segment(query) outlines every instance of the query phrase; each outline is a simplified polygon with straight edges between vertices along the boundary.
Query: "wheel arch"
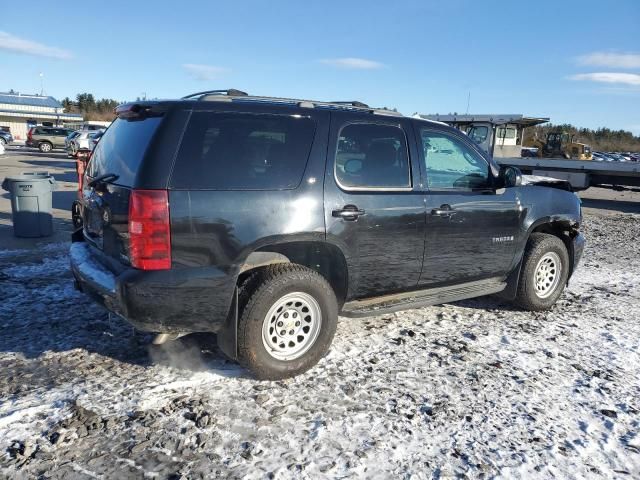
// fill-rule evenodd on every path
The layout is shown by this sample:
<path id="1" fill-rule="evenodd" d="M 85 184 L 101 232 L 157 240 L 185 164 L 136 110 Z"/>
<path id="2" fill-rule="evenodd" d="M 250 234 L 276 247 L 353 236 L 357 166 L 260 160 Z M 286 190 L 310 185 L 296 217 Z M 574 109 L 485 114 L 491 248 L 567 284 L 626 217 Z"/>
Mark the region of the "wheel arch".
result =
<path id="1" fill-rule="evenodd" d="M 568 253 L 570 265 L 569 266 L 569 279 L 573 273 L 575 267 L 574 246 L 572 239 L 575 231 L 577 233 L 577 223 L 573 218 L 565 217 L 559 218 L 547 217 L 543 217 L 532 223 L 524 236 L 521 249 L 518 255 L 518 259 L 516 265 L 506 279 L 507 286 L 504 291 L 500 293 L 501 297 L 512 301 L 516 295 L 525 251 L 529 242 L 530 237 L 534 233 L 546 233 L 557 237 L 562 240 Z"/>
<path id="2" fill-rule="evenodd" d="M 340 306 L 345 302 L 347 296 L 349 277 L 347 263 L 343 252 L 336 246 L 327 242 L 307 240 L 270 244 L 262 246 L 250 253 L 239 267 L 238 285 L 246 278 L 257 269 L 265 267 L 269 265 L 283 263 L 293 263 L 301 265 L 316 271 L 326 279 L 333 289 Z"/>
<path id="3" fill-rule="evenodd" d="M 312 240 L 293 240 L 284 242 L 263 245 L 250 252 L 238 267 L 238 274 L 232 304 L 224 327 L 218 332 L 217 339 L 220 350 L 228 357 L 235 360 L 238 358 L 237 329 L 238 325 L 239 303 L 238 292 L 240 285 L 254 273 L 270 265 L 286 263 L 298 264 L 316 271 L 326 279 L 335 293 L 339 309 L 341 309 L 347 298 L 349 281 L 349 273 L 345 255 L 337 246 L 327 242 Z"/>

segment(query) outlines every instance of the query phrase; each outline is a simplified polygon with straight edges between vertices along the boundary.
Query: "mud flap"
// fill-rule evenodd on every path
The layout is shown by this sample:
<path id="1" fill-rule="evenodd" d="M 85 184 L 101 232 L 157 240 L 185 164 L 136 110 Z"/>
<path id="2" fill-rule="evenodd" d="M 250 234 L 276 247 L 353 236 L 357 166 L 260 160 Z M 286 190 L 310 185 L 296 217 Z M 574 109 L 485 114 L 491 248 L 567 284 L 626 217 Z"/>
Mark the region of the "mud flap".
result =
<path id="1" fill-rule="evenodd" d="M 217 345 L 224 355 L 230 359 L 236 361 L 237 359 L 237 336 L 238 314 L 238 289 L 237 286 L 234 290 L 234 294 L 232 304 L 227 318 L 223 328 L 217 332 Z"/>
<path id="2" fill-rule="evenodd" d="M 496 296 L 502 299 L 510 301 L 514 300 L 516 297 L 519 280 L 523 259 L 521 259 L 517 265 L 507 277 L 505 281 L 507 285 L 504 290 L 496 294 Z"/>

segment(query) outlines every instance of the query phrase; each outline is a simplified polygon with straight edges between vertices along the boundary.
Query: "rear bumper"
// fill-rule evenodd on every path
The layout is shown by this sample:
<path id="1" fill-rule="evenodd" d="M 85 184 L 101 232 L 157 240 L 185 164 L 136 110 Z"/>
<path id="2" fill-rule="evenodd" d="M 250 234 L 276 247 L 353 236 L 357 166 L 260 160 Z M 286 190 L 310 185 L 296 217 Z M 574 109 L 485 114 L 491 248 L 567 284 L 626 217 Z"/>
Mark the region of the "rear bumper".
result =
<path id="1" fill-rule="evenodd" d="M 232 302 L 235 283 L 229 280 L 227 275 L 215 268 L 182 269 L 157 271 L 145 271 L 129 268 L 116 275 L 97 259 L 102 254 L 85 242 L 74 242 L 70 249 L 70 261 L 76 287 L 112 312 L 122 317 L 138 329 L 144 331 L 174 333 L 207 332 L 216 332 L 224 326 Z"/>

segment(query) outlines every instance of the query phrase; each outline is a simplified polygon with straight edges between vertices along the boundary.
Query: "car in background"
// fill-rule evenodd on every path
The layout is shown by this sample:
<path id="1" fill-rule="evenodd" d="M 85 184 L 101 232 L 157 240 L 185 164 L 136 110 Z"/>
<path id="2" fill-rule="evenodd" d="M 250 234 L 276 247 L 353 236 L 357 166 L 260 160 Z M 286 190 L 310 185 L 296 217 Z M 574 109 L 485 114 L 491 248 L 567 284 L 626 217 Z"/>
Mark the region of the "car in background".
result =
<path id="1" fill-rule="evenodd" d="M 82 132 L 78 131 L 72 131 L 65 139 L 65 149 L 67 152 L 68 156 L 73 157 L 75 157 L 75 152 L 73 146 L 73 140 Z"/>
<path id="2" fill-rule="evenodd" d="M 36 126 L 29 129 L 27 136 L 26 146 L 29 147 L 38 148 L 41 152 L 45 153 L 49 152 L 55 148 L 65 148 L 65 139 L 72 131 L 68 129 L 57 127 Z"/>
<path id="3" fill-rule="evenodd" d="M 609 152 L 608 154 L 614 161 L 623 162 L 627 161 L 625 157 L 615 152 Z"/>
<path id="4" fill-rule="evenodd" d="M 0 144 L 4 146 L 11 143 L 14 139 L 11 133 L 4 130 L 0 130 Z"/>
<path id="5" fill-rule="evenodd" d="M 78 156 L 78 154 L 86 154 L 92 151 L 95 144 L 91 141 L 97 133 L 101 133 L 105 130 L 94 131 L 86 130 L 76 132 L 79 133 L 71 141 L 68 149 L 68 153 L 74 156 Z"/>
<path id="6" fill-rule="evenodd" d="M 102 130 L 98 132 L 91 135 L 91 139 L 90 146 L 91 152 L 94 149 L 106 131 Z"/>

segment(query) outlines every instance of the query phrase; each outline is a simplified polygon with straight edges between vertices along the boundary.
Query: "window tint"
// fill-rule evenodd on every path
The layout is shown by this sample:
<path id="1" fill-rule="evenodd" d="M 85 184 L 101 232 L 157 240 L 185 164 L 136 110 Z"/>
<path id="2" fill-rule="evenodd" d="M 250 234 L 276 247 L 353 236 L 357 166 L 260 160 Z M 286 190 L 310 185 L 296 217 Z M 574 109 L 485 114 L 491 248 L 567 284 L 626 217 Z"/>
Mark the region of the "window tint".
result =
<path id="1" fill-rule="evenodd" d="M 107 173 L 112 173 L 120 176 L 114 183 L 125 186 L 133 186 L 136 174 L 152 136 L 162 119 L 161 117 L 151 117 L 143 120 L 134 120 L 116 119 L 107 130 L 95 149 L 89 165 L 89 175 L 94 178 Z"/>
<path id="2" fill-rule="evenodd" d="M 398 127 L 386 125 L 357 123 L 345 126 L 341 131 L 339 136 L 335 164 L 335 171 L 336 177 L 341 186 L 348 188 L 402 188 L 411 187 L 411 180 L 406 138 L 403 130 Z"/>
<path id="3" fill-rule="evenodd" d="M 489 186 L 489 167 L 487 162 L 478 154 L 459 140 L 448 135 L 428 130 L 422 130 L 421 137 L 426 165 L 427 182 L 430 189 L 468 189 L 481 188 Z"/>
<path id="4" fill-rule="evenodd" d="M 296 187 L 301 181 L 314 137 L 315 123 L 312 119 L 295 116 L 237 113 L 193 112 L 182 141 L 171 181 L 172 188 L 239 190 L 291 189 Z"/>

